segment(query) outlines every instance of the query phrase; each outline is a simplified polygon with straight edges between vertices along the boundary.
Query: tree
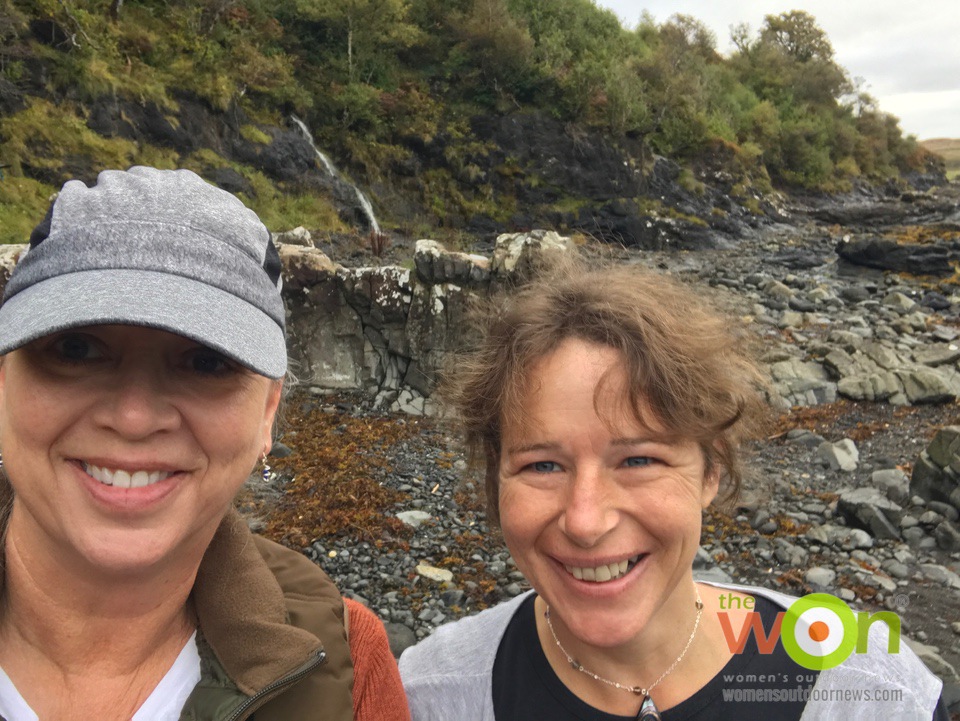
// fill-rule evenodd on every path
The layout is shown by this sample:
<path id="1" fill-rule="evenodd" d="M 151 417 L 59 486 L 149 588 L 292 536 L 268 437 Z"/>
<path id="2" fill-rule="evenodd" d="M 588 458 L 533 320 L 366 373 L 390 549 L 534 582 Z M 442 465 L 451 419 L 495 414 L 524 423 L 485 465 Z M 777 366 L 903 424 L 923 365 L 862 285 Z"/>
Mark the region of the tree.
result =
<path id="1" fill-rule="evenodd" d="M 416 42 L 420 31 L 406 19 L 410 8 L 405 0 L 295 0 L 295 8 L 303 18 L 319 23 L 330 37 L 336 38 L 346 63 L 348 82 L 369 82 L 377 75 L 386 72 L 395 62 L 395 52 Z"/>
<path id="2" fill-rule="evenodd" d="M 766 15 L 765 24 L 760 36 L 760 42 L 774 45 L 780 48 L 788 55 L 800 63 L 806 63 L 813 60 L 832 61 L 834 54 L 833 48 L 826 33 L 818 26 L 814 17 L 805 11 L 795 10 L 777 15 Z"/>

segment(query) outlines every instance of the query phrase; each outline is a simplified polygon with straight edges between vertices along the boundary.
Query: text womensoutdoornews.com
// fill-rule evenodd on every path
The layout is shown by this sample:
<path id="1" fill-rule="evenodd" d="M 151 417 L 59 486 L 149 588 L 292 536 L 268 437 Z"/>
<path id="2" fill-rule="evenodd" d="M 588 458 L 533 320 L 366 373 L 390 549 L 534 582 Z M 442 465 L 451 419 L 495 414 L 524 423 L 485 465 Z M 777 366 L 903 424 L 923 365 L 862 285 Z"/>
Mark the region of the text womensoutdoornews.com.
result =
<path id="1" fill-rule="evenodd" d="M 722 692 L 724 702 L 750 703 L 805 702 L 881 702 L 902 701 L 903 691 L 899 689 L 817 689 L 811 686 L 798 686 L 792 688 L 778 687 L 760 688 L 756 687 L 736 688 L 724 688 Z"/>

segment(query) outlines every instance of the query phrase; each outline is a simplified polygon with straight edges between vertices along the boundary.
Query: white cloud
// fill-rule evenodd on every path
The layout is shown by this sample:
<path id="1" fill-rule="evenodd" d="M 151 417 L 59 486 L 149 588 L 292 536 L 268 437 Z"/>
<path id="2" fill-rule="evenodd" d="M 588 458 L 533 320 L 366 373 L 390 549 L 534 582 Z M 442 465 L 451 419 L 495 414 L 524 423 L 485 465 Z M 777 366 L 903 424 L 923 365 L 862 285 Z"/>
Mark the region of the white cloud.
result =
<path id="1" fill-rule="evenodd" d="M 863 77 L 867 91 L 879 99 L 881 109 L 899 116 L 903 130 L 921 137 L 960 137 L 960 41 L 960 4 L 955 0 L 814 0 L 793 4 L 775 0 L 597 0 L 598 5 L 612 9 L 628 26 L 635 26 L 645 9 L 660 23 L 675 13 L 684 13 L 700 19 L 717 35 L 719 50 L 730 51 L 729 28 L 745 21 L 756 31 L 762 24 L 765 15 L 800 9 L 811 13 L 828 35 L 834 48 L 837 62 L 848 70 L 852 77 Z"/>

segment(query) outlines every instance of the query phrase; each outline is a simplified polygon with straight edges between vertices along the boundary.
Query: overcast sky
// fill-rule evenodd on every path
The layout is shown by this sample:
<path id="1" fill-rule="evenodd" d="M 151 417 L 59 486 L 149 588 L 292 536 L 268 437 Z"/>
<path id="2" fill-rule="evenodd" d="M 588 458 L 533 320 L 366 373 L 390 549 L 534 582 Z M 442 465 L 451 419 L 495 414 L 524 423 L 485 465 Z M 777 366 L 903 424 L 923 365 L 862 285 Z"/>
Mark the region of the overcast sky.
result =
<path id="1" fill-rule="evenodd" d="M 596 0 L 598 5 L 612 9 L 629 28 L 635 26 L 645 8 L 661 23 L 675 13 L 685 13 L 700 19 L 716 34 L 720 52 L 730 52 L 730 26 L 746 21 L 755 32 L 761 27 L 765 15 L 800 9 L 811 13 L 828 35 L 834 48 L 836 61 L 848 71 L 851 77 L 863 77 L 866 91 L 879 100 L 881 109 L 900 118 L 903 132 L 925 139 L 940 137 L 960 138 L 960 0 L 813 0 L 792 3 L 788 0 Z"/>

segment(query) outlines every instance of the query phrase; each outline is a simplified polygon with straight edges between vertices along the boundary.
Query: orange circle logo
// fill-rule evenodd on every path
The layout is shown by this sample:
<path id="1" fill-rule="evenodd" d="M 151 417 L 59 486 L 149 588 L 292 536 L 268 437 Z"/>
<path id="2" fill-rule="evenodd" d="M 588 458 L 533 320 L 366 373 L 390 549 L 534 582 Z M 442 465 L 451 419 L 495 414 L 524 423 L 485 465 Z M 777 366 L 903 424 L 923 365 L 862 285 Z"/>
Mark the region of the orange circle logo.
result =
<path id="1" fill-rule="evenodd" d="M 825 641 L 828 637 L 830 633 L 829 625 L 822 621 L 816 621 L 809 626 L 808 634 L 813 641 L 819 643 Z"/>

